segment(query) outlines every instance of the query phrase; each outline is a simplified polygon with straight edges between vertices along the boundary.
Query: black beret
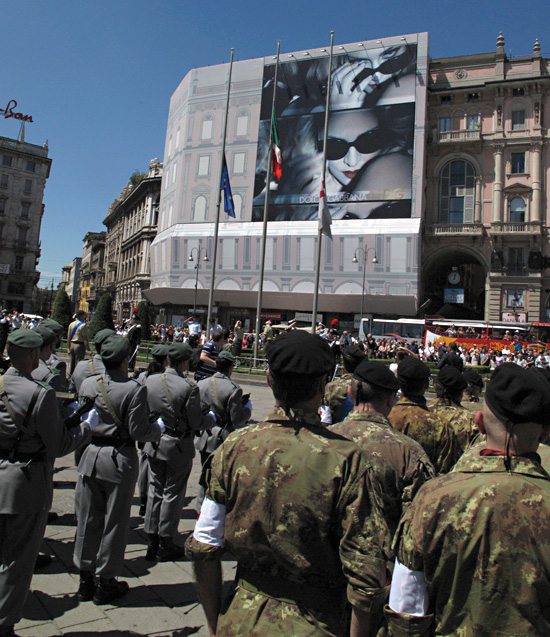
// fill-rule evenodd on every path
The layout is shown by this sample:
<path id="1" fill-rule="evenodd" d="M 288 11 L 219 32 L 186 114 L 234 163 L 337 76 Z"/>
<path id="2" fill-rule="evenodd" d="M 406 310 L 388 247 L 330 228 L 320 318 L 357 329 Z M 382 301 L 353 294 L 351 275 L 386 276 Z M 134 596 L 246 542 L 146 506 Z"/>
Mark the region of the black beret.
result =
<path id="1" fill-rule="evenodd" d="M 476 386 L 483 387 L 483 380 L 480 374 L 479 374 L 473 370 L 469 369 L 465 369 L 462 374 L 466 381 L 471 384 Z"/>
<path id="2" fill-rule="evenodd" d="M 380 362 L 365 360 L 354 370 L 353 377 L 357 380 L 362 381 L 374 386 L 391 391 L 396 391 L 399 387 L 397 379 L 392 371 L 384 364 Z"/>
<path id="3" fill-rule="evenodd" d="M 101 346 L 104 341 L 109 337 L 116 334 L 114 330 L 109 328 L 105 328 L 100 330 L 95 334 L 94 339 L 94 344 Z"/>
<path id="4" fill-rule="evenodd" d="M 130 355 L 131 349 L 130 342 L 125 338 L 117 334 L 113 334 L 104 341 L 101 346 L 101 358 L 106 363 L 112 363 L 114 364 L 122 362 L 126 357 Z"/>
<path id="5" fill-rule="evenodd" d="M 269 346 L 267 353 L 269 368 L 273 374 L 277 376 L 288 375 L 316 377 L 320 377 L 330 373 L 334 370 L 335 362 L 333 351 L 328 345 L 325 340 L 318 336 L 302 330 L 292 330 L 283 333 L 273 340 Z"/>
<path id="6" fill-rule="evenodd" d="M 406 356 L 398 365 L 398 381 L 418 383 L 427 380 L 430 376 L 430 371 L 429 367 L 414 356 Z"/>
<path id="7" fill-rule="evenodd" d="M 360 346 L 356 345 L 351 345 L 346 347 L 343 351 L 343 356 L 345 360 L 345 364 L 347 369 L 354 371 L 355 367 L 361 363 L 365 360 L 365 352 Z"/>
<path id="8" fill-rule="evenodd" d="M 542 375 L 531 369 L 525 369 L 513 363 L 504 363 L 495 369 L 487 385 L 485 393 L 485 402 L 493 414 L 505 425 L 533 422 L 543 425 L 550 424 L 550 394 L 547 383 Z"/>
<path id="9" fill-rule="evenodd" d="M 43 344 L 43 338 L 34 330 L 20 328 L 10 333 L 7 340 L 7 343 L 24 349 L 30 349 L 41 348 Z"/>
<path id="10" fill-rule="evenodd" d="M 192 353 L 192 347 L 187 343 L 173 342 L 168 346 L 167 351 L 167 355 L 172 359 L 178 361 L 185 361 L 190 359 Z"/>
<path id="11" fill-rule="evenodd" d="M 43 346 L 51 345 L 57 342 L 57 337 L 55 333 L 50 329 L 46 327 L 40 325 L 33 330 L 43 339 Z"/>
<path id="12" fill-rule="evenodd" d="M 440 371 L 436 380 L 441 386 L 453 392 L 463 391 L 467 386 L 467 382 L 460 371 L 456 368 L 450 365 L 445 365 Z"/>

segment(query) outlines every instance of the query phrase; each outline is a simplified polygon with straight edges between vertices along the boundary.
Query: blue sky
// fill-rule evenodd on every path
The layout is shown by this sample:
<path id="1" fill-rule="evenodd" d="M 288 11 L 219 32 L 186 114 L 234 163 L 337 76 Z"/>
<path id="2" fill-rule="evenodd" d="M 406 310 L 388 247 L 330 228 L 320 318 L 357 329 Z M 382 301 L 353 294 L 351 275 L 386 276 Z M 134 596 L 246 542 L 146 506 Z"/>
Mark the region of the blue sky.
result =
<path id="1" fill-rule="evenodd" d="M 82 239 L 87 232 L 103 230 L 102 220 L 135 169 L 146 171 L 151 158 L 163 158 L 166 125 L 170 96 L 191 68 L 228 62 L 231 47 L 235 47 L 235 61 L 274 54 L 280 38 L 282 53 L 324 46 L 330 42 L 330 30 L 334 30 L 336 44 L 428 31 L 430 36 L 430 54 L 432 58 L 494 51 L 499 30 L 504 33 L 506 51 L 513 56 L 530 55 L 537 36 L 544 56 L 550 58 L 550 1 L 530 0 L 522 4 L 509 0 L 463 0 L 457 3 L 446 0 L 431 0 L 348 3 L 348 10 L 333 0 L 282 0 L 272 3 L 261 0 L 236 0 L 230 3 L 217 0 L 92 0 L 0 0 L 0 109 L 12 98 L 18 101 L 17 111 L 32 115 L 34 122 L 26 126 L 26 141 L 41 145 L 48 139 L 52 168 L 45 192 L 45 213 L 42 227 L 41 288 L 60 281 L 62 267 L 82 252 Z M 20 128 L 14 120 L 0 119 L 0 136 L 16 138 Z"/>

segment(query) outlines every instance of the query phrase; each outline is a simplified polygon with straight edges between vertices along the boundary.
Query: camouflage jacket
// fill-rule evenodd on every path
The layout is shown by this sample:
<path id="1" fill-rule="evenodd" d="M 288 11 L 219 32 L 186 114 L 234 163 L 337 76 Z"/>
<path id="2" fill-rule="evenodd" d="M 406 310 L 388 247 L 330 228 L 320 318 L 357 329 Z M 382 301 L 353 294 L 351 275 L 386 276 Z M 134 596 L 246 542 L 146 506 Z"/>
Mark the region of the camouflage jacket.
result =
<path id="1" fill-rule="evenodd" d="M 217 634 L 284 634 L 301 635 L 324 634 L 344 635 L 348 629 L 342 605 L 347 587 L 347 600 L 366 612 L 375 612 L 381 607 L 386 593 L 386 560 L 390 550 L 390 536 L 381 512 L 381 496 L 370 465 L 354 444 L 322 426 L 316 414 L 290 411 L 288 415 L 278 407 L 264 422 L 235 431 L 210 457 L 204 467 L 201 482 L 205 483 L 207 498 L 226 506 L 224 548 L 232 553 L 238 561 L 238 574 L 249 573 L 268 582 L 278 582 L 285 594 L 266 595 L 261 585 L 254 591 L 238 582 L 232 597 L 219 617 Z M 219 556 L 221 549 L 201 543 L 191 536 L 186 545 L 188 556 L 195 560 L 207 560 Z M 319 598 L 327 601 L 325 609 L 290 600 L 291 590 L 317 591 Z"/>
<path id="2" fill-rule="evenodd" d="M 381 484 L 385 518 L 392 536 L 396 530 L 402 515 L 424 482 L 435 476 L 435 469 L 421 446 L 403 433 L 393 429 L 389 421 L 382 413 L 374 412 L 352 411 L 344 421 L 330 427 L 331 430 L 353 441 L 367 456 L 373 468 L 375 476 Z"/>
<path id="3" fill-rule="evenodd" d="M 402 432 L 420 444 L 427 454 L 437 473 L 448 473 L 460 456 L 460 448 L 455 434 L 451 427 L 432 412 L 424 405 L 415 402 L 409 398 L 402 396 L 394 406 L 389 416 L 389 420 L 394 428 Z"/>
<path id="4" fill-rule="evenodd" d="M 550 491 L 550 476 L 537 462 L 523 457 L 512 457 L 512 471 L 506 471 L 503 456 L 482 456 L 470 452 L 462 457 L 452 473 L 428 482 L 420 491 L 403 520 L 398 531 L 397 559 L 409 569 L 424 572 L 430 601 L 429 610 L 434 623 L 428 631 L 414 629 L 415 625 L 427 619 L 389 613 L 390 629 L 397 623 L 398 627 L 392 634 L 403 634 L 403 621 L 408 627 L 407 635 L 427 634 L 476 636 L 493 635 L 550 635 Z"/>
<path id="5" fill-rule="evenodd" d="M 444 398 L 434 398 L 428 404 L 428 408 L 435 413 L 442 420 L 448 423 L 452 428 L 457 438 L 462 453 L 479 434 L 475 419 L 475 413 Z"/>
<path id="6" fill-rule="evenodd" d="M 342 421 L 346 415 L 346 414 L 341 418 L 337 415 L 344 402 L 349 401 L 351 407 L 353 406 L 348 395 L 348 390 L 352 377 L 352 373 L 345 373 L 339 378 L 327 384 L 323 401 L 323 404 L 329 407 L 333 424 Z"/>

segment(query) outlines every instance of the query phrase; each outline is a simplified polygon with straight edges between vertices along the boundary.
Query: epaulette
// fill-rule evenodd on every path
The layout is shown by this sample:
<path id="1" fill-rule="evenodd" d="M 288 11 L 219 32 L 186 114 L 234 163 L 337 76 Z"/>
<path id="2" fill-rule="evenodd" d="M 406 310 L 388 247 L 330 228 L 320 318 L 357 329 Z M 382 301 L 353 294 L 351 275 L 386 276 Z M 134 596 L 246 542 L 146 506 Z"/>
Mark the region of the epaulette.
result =
<path id="1" fill-rule="evenodd" d="M 51 385 L 43 381 L 37 380 L 33 378 L 32 380 L 37 384 L 39 385 L 45 389 L 51 389 Z"/>

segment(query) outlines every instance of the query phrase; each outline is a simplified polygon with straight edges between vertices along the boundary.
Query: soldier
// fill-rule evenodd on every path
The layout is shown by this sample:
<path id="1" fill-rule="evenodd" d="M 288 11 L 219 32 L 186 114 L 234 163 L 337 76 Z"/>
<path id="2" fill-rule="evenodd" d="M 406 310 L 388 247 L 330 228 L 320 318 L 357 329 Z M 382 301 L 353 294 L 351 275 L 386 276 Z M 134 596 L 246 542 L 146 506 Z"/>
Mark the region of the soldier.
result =
<path id="1" fill-rule="evenodd" d="M 48 366 L 46 361 L 50 359 L 53 350 L 57 341 L 57 338 L 53 331 L 45 327 L 39 326 L 34 331 L 41 336 L 43 342 L 40 351 L 40 355 L 39 366 L 31 373 L 34 380 L 43 382 L 51 386 L 57 392 L 66 392 L 68 388 L 68 383 L 65 377 Z"/>
<path id="2" fill-rule="evenodd" d="M 11 325 L 8 317 L 9 313 L 6 309 L 1 310 L 0 327 L 0 363 L 4 362 L 3 361 L 3 355 L 7 340 L 8 336 L 10 332 Z"/>
<path id="3" fill-rule="evenodd" d="M 298 330 L 284 333 L 272 342 L 268 352 L 268 380 L 278 406 L 265 422 L 234 431 L 204 465 L 201 481 L 206 488 L 206 495 L 194 533 L 186 542 L 187 554 L 194 560 L 199 597 L 203 605 L 211 634 L 226 635 L 273 634 L 347 634 L 348 626 L 344 610 L 346 595 L 352 606 L 352 631 L 369 630 L 370 614 L 382 603 L 387 574 L 385 560 L 389 534 L 374 494 L 377 487 L 370 465 L 354 444 L 322 426 L 318 414 L 324 393 L 327 375 L 333 372 L 334 358 L 331 350 L 323 340 L 304 331 Z M 238 560 L 237 580 L 231 598 L 221 611 L 221 556 L 226 549 Z"/>
<path id="4" fill-rule="evenodd" d="M 475 454 L 473 449 L 463 456 L 451 473 L 428 482 L 420 491 L 402 521 L 397 536 L 397 557 L 387 611 L 391 629 L 395 635 L 550 635 L 550 477 L 541 466 L 537 448 L 548 437 L 550 401 L 547 382 L 532 370 L 525 370 L 513 364 L 504 364 L 495 370 L 487 386 L 483 409 L 476 417 L 480 432 L 487 435 L 487 443 Z"/>
<path id="5" fill-rule="evenodd" d="M 440 419 L 448 423 L 455 433 L 460 449 L 460 455 L 469 446 L 479 433 L 475 421 L 475 414 L 461 406 L 463 392 L 467 386 L 467 382 L 463 375 L 454 366 L 446 365 L 440 371 L 435 381 L 436 398 L 432 399 L 428 404 L 429 409 L 433 411 Z"/>
<path id="6" fill-rule="evenodd" d="M 131 353 L 129 367 L 129 371 L 134 371 L 137 357 L 137 353 L 141 340 L 141 326 L 139 317 L 137 313 L 137 308 L 135 308 L 131 320 L 130 326 L 126 336 L 131 344 Z"/>
<path id="7" fill-rule="evenodd" d="M 80 310 L 76 312 L 74 321 L 70 323 L 67 333 L 67 341 L 68 347 L 67 352 L 71 357 L 70 375 L 72 375 L 77 363 L 81 360 L 85 358 L 86 352 L 91 353 L 88 341 L 88 329 L 86 323 L 87 312 Z"/>
<path id="8" fill-rule="evenodd" d="M 69 391 L 79 394 L 80 388 L 84 380 L 90 376 L 98 374 L 102 375 L 105 370 L 101 357 L 101 345 L 105 340 L 116 333 L 113 329 L 105 328 L 97 332 L 94 337 L 94 346 L 96 350 L 96 354 L 91 359 L 80 361 L 75 368 L 70 380 Z"/>
<path id="9" fill-rule="evenodd" d="M 462 359 L 459 354 L 458 345 L 454 341 L 449 344 L 447 352 L 443 355 L 437 364 L 437 369 L 440 370 L 444 367 L 448 365 L 455 367 L 458 371 L 462 372 L 464 364 Z"/>
<path id="10" fill-rule="evenodd" d="M 0 635 L 15 635 L 13 627 L 19 621 L 30 584 L 40 544 L 43 538 L 53 493 L 53 469 L 55 458 L 66 454 L 91 438 L 88 425 L 82 425 L 69 431 L 64 427 L 57 405 L 55 391 L 47 385 L 32 379 L 31 373 L 38 366 L 42 339 L 36 331 L 19 329 L 8 336 L 8 352 L 13 366 L 0 378 L 0 627 Z"/>
<path id="11" fill-rule="evenodd" d="M 468 397 L 470 402 L 479 402 L 479 397 L 483 388 L 483 379 L 480 374 L 470 369 L 465 369 L 462 374 L 467 382 L 466 394 Z"/>
<path id="12" fill-rule="evenodd" d="M 144 527 L 149 539 L 146 559 L 153 561 L 158 557 L 162 562 L 182 558 L 185 550 L 173 542 L 177 532 L 187 485 L 195 453 L 193 437 L 195 431 L 212 427 L 213 419 L 202 415 L 199 387 L 182 376 L 187 369 L 192 350 L 188 344 L 174 342 L 167 349 L 168 362 L 164 373 L 147 376 L 146 382 L 149 411 L 158 413 L 165 425 L 165 429 L 159 443 L 147 443 L 144 448 L 149 464 L 149 487 Z"/>
<path id="13" fill-rule="evenodd" d="M 365 360 L 355 369 L 350 385 L 350 394 L 355 405 L 344 421 L 330 427 L 331 430 L 356 443 L 369 459 L 376 477 L 382 486 L 384 516 L 393 537 L 402 515 L 424 482 L 435 476 L 435 471 L 423 448 L 416 442 L 404 434 L 393 429 L 388 417 L 393 407 L 396 393 L 399 386 L 394 374 L 383 363 Z"/>
<path id="14" fill-rule="evenodd" d="M 56 343 L 53 349 L 50 357 L 46 362 L 51 369 L 60 374 L 62 378 L 67 379 L 66 368 L 67 370 L 67 365 L 64 360 L 57 356 L 56 352 L 61 346 L 64 333 L 64 327 L 56 321 L 52 319 L 45 319 L 40 324 L 41 327 L 45 327 L 53 331 L 57 338 Z"/>
<path id="15" fill-rule="evenodd" d="M 236 357 L 240 356 L 242 352 L 243 338 L 244 331 L 242 325 L 242 320 L 237 320 L 234 327 L 234 336 L 233 341 L 231 345 L 231 353 Z"/>
<path id="16" fill-rule="evenodd" d="M 122 570 L 127 537 L 131 505 L 138 472 L 138 462 L 135 441 L 158 441 L 162 432 L 158 425 L 149 421 L 146 388 L 128 377 L 128 362 L 131 354 L 129 340 L 113 334 L 101 346 L 101 356 L 105 369 L 105 374 L 88 377 L 81 385 L 79 397 L 81 402 L 87 397 L 95 399 L 95 409 L 99 416 L 99 422 L 94 429 L 91 443 L 84 452 L 78 466 L 78 478 L 75 496 L 75 505 L 77 513 L 77 528 L 73 560 L 80 573 L 80 584 L 77 595 L 79 601 L 93 600 L 96 605 L 109 603 L 128 592 L 128 583 L 115 580 Z M 97 587 L 94 574 L 100 578 Z"/>
<path id="17" fill-rule="evenodd" d="M 328 408 L 328 414 L 326 409 L 323 409 L 322 421 L 328 424 L 334 424 L 342 421 L 348 414 L 352 408 L 353 404 L 348 392 L 353 373 L 359 364 L 365 360 L 365 353 L 361 347 L 355 345 L 344 348 L 343 357 L 343 364 L 345 372 L 341 377 L 327 384 L 323 401 L 323 406 Z"/>
<path id="18" fill-rule="evenodd" d="M 429 367 L 413 356 L 406 356 L 398 367 L 398 379 L 402 395 L 393 408 L 389 418 L 392 425 L 396 430 L 401 431 L 420 444 L 425 450 L 437 473 L 446 473 L 453 467 L 460 454 L 459 445 L 453 430 L 448 423 L 444 422 L 428 409 L 424 395 L 429 385 L 430 372 Z"/>
<path id="19" fill-rule="evenodd" d="M 263 341 L 263 356 L 266 357 L 267 349 L 271 342 L 273 341 L 274 337 L 271 320 L 267 320 L 265 324 L 263 334 L 262 333 Z"/>

